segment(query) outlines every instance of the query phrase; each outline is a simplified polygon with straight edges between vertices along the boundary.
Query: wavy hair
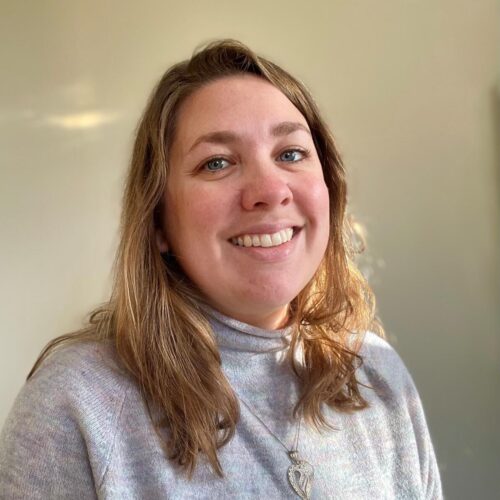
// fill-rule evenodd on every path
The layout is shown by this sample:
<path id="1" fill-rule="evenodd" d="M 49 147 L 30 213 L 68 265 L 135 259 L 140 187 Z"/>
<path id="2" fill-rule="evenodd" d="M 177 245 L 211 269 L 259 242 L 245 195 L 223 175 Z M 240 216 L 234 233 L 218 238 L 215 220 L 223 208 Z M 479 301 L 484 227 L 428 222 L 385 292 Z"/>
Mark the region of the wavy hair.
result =
<path id="1" fill-rule="evenodd" d="M 376 317 L 374 295 L 355 263 L 355 255 L 361 250 L 351 220 L 346 214 L 347 191 L 344 167 L 333 138 L 310 94 L 300 82 L 278 66 L 234 40 L 220 40 L 207 45 L 190 58 L 169 68 L 153 91 L 138 126 L 124 194 L 119 245 L 114 266 L 113 290 L 109 301 L 92 311 L 88 324 L 80 330 L 54 339 L 45 347 L 28 376 L 32 375 L 46 356 L 60 346 L 71 342 L 85 340 L 107 341 L 113 344 L 121 365 L 136 381 L 146 402 L 151 419 L 169 457 L 191 476 L 201 452 L 206 456 L 215 473 L 224 475 L 216 451 L 233 437 L 239 416 L 238 399 L 221 369 L 221 360 L 211 327 L 200 305 L 205 300 L 171 255 L 160 254 L 156 241 L 156 231 L 161 226 L 162 201 L 168 177 L 169 155 L 181 103 L 195 91 L 210 82 L 230 75 L 251 74 L 269 81 L 291 101 L 307 120 L 322 165 L 330 202 L 330 234 L 325 256 L 313 278 L 290 304 L 290 324 L 294 325 L 288 359 L 300 382 L 301 392 L 294 411 L 295 418 L 302 412 L 307 422 L 319 428 L 329 426 L 321 407 L 323 403 L 339 411 L 359 410 L 366 407 L 355 373 L 362 361 L 359 351 L 366 329 L 383 335 L 383 329 Z"/>

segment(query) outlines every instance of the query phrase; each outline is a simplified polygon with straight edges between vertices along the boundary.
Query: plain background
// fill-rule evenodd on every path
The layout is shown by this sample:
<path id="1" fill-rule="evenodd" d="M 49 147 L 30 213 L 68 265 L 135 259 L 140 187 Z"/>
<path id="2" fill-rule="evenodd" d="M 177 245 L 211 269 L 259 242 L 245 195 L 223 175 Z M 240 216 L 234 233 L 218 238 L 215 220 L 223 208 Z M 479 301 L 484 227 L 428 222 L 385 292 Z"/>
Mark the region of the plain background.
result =
<path id="1" fill-rule="evenodd" d="M 298 76 L 311 90 L 332 129 L 350 176 L 350 208 L 367 227 L 370 252 L 362 264 L 377 294 L 380 312 L 390 339 L 405 360 L 420 390 L 437 454 L 446 495 L 452 499 L 498 498 L 500 397 L 500 251 L 500 111 L 498 2 L 485 0 L 275 1 L 90 1 L 14 0 L 0 3 L 0 170 L 0 307 L 1 329 L 0 382 L 0 426 L 42 346 L 52 337 L 78 327 L 89 310 L 108 297 L 110 272 L 116 245 L 121 192 L 136 123 L 152 87 L 169 65 L 189 56 L 196 46 L 219 37 L 236 37 Z"/>

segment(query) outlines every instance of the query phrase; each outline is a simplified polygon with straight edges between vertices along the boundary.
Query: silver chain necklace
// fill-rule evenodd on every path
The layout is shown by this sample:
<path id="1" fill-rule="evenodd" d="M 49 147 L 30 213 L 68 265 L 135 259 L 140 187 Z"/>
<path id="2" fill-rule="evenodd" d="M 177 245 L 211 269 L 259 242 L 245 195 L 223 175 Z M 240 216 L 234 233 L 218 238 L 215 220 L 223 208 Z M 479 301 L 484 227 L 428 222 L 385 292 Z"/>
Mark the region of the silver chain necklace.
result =
<path id="1" fill-rule="evenodd" d="M 247 408 L 250 412 L 264 427 L 285 449 L 292 463 L 289 467 L 287 475 L 289 483 L 297 495 L 303 500 L 310 500 L 310 497 L 314 475 L 314 470 L 311 464 L 299 457 L 298 445 L 302 418 L 302 413 L 298 421 L 295 437 L 292 449 L 289 449 L 281 440 L 255 412 L 248 403 L 238 396 L 240 400 Z"/>

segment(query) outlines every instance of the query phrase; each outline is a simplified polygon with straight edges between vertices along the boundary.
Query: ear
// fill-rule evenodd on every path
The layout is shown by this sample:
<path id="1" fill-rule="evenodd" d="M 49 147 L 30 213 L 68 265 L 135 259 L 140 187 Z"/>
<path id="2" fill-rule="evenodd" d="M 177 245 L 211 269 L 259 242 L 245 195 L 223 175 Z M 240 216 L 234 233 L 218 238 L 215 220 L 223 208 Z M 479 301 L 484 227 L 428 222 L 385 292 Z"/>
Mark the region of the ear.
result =
<path id="1" fill-rule="evenodd" d="M 168 252 L 168 244 L 166 238 L 162 229 L 157 227 L 156 232 L 156 240 L 157 246 L 161 254 L 162 253 Z"/>

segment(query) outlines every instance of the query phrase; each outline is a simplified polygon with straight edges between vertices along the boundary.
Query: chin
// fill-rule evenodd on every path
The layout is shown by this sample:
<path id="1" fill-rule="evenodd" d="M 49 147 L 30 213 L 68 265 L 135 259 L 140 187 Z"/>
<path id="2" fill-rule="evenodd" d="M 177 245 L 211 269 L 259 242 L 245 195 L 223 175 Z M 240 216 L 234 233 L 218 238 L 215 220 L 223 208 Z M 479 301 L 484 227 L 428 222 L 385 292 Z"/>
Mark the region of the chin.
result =
<path id="1" fill-rule="evenodd" d="M 273 310 L 278 309 L 287 305 L 299 294 L 302 288 L 295 288 L 292 290 L 288 289 L 284 290 L 275 289 L 271 290 L 257 291 L 253 293 L 246 293 L 242 301 L 247 304 L 253 304 L 253 307 L 258 310 L 265 310 L 263 309 Z"/>

